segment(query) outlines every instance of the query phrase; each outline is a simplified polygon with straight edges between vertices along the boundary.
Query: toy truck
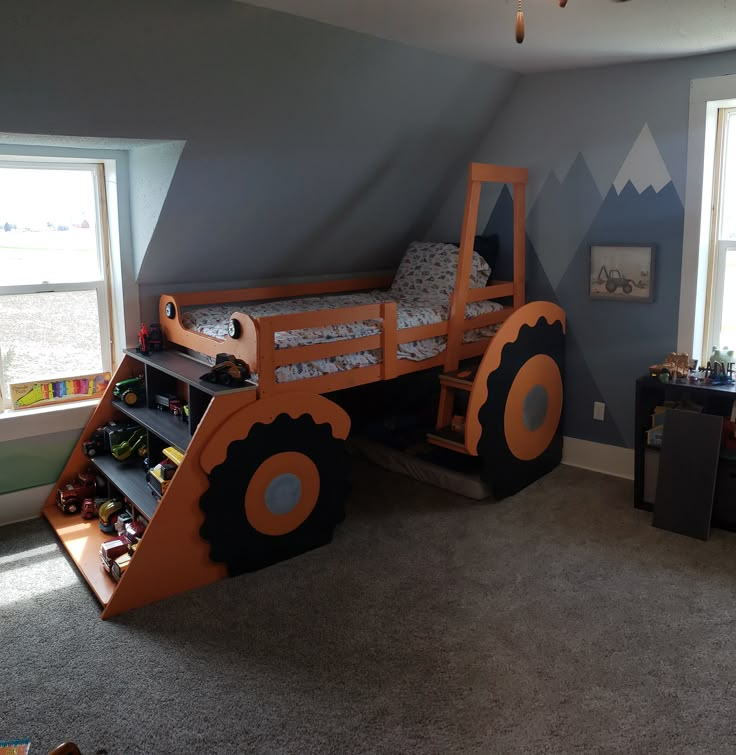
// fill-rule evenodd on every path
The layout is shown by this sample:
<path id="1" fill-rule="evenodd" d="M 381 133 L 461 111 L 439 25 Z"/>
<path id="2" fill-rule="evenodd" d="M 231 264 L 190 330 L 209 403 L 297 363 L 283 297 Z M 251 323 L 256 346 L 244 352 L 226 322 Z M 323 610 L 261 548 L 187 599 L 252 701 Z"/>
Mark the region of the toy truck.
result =
<path id="1" fill-rule="evenodd" d="M 100 427 L 95 430 L 90 438 L 82 443 L 82 449 L 86 456 L 92 458 L 101 453 L 105 452 L 106 448 L 105 444 L 106 440 L 105 427 Z"/>
<path id="2" fill-rule="evenodd" d="M 208 373 L 202 375 L 200 379 L 207 382 L 218 383 L 225 386 L 241 386 L 250 378 L 251 372 L 247 363 L 243 360 L 237 358 L 231 354 L 221 353 L 216 355 L 216 359 L 215 364 Z"/>
<path id="3" fill-rule="evenodd" d="M 147 481 L 150 489 L 157 498 L 161 498 L 165 492 L 171 479 L 185 456 L 174 447 L 168 447 L 163 449 L 165 459 L 147 472 Z"/>
<path id="4" fill-rule="evenodd" d="M 102 565 L 106 572 L 110 573 L 114 561 L 118 557 L 128 553 L 128 542 L 121 538 L 115 538 L 101 544 L 99 552 Z"/>
<path id="5" fill-rule="evenodd" d="M 107 503 L 110 499 L 103 497 L 99 497 L 97 498 L 84 498 L 82 505 L 82 518 L 90 520 L 89 519 L 97 518 L 99 510 L 103 504 Z"/>
<path id="6" fill-rule="evenodd" d="M 57 488 L 57 495 L 56 500 L 58 508 L 65 514 L 71 515 L 81 512 L 83 501 L 89 498 L 94 498 L 96 490 L 96 481 L 94 473 L 90 470 L 78 473 L 74 481 L 65 485 L 61 488 Z"/>

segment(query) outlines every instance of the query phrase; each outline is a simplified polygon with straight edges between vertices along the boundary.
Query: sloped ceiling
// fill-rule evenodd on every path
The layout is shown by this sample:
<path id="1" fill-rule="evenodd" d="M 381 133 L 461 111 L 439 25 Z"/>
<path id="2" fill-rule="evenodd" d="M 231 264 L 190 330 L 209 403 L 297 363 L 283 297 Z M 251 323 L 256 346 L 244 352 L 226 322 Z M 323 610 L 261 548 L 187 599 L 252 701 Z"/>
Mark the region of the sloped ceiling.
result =
<path id="1" fill-rule="evenodd" d="M 530 72 L 683 56 L 734 49 L 736 29 L 736 2 L 732 0 L 632 0 L 626 3 L 607 0 L 569 0 L 565 9 L 559 7 L 557 0 L 523 0 L 527 30 L 527 40 L 520 46 L 513 40 L 517 0 L 338 0 L 246 0 L 251 4 L 289 13 L 437 52 L 489 63 L 520 72 Z"/>

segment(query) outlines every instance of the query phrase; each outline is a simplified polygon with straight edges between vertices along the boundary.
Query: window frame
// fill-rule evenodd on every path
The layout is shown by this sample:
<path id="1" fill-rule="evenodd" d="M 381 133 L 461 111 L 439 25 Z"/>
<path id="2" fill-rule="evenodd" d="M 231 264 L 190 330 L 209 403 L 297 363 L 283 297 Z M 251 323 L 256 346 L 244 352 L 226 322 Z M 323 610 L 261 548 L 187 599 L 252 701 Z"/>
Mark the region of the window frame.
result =
<path id="1" fill-rule="evenodd" d="M 39 167 L 44 164 L 55 166 L 59 169 L 67 169 L 74 164 L 101 166 L 95 188 L 99 195 L 98 212 L 102 217 L 99 236 L 107 246 L 104 271 L 108 294 L 106 308 L 109 335 L 100 335 L 110 343 L 109 369 L 113 373 L 122 358 L 122 349 L 138 329 L 140 318 L 139 294 L 136 279 L 132 237 L 130 200 L 129 151 L 125 149 L 111 149 L 103 147 L 70 147 L 14 140 L 5 143 L 1 137 L 13 136 L 3 134 L 0 138 L 0 160 L 12 167 L 18 163 L 33 163 L 32 167 Z M 28 421 L 28 414 L 39 413 L 42 409 L 4 410 L 9 408 L 9 397 L 0 402 L 0 421 L 3 425 L 3 433 L 12 426 L 7 424 L 13 418 L 12 427 Z M 97 400 L 59 404 L 43 408 L 44 413 L 62 411 L 67 417 L 70 408 L 76 407 L 82 411 Z M 62 290 L 77 284 L 50 284 L 45 286 L 30 286 L 40 291 Z M 80 284 L 86 290 L 92 289 L 93 283 Z M 8 292 L 25 287 L 3 287 Z M 107 351 L 103 345 L 103 361 Z"/>
<path id="2" fill-rule="evenodd" d="M 736 74 L 709 78 L 691 80 L 685 198 L 685 205 L 677 349 L 694 357 L 707 358 L 710 352 L 709 336 L 706 327 L 713 304 L 710 290 L 711 276 L 711 232 L 713 228 L 713 178 L 715 167 L 719 109 L 736 108 Z"/>

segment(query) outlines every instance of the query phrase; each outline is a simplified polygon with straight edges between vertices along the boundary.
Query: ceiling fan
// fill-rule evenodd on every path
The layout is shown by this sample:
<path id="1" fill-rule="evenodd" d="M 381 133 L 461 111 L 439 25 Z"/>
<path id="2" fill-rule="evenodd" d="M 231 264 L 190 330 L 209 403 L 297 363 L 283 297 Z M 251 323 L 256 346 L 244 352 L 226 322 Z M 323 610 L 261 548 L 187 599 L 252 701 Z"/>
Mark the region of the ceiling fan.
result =
<path id="1" fill-rule="evenodd" d="M 522 0 L 518 0 L 518 9 L 516 19 L 515 31 L 517 43 L 521 44 L 524 40 L 525 36 L 525 21 L 522 6 Z M 568 0 L 558 0 L 558 3 L 561 8 L 565 8 L 567 6 Z M 611 0 L 611 2 L 628 2 L 631 0 Z"/>

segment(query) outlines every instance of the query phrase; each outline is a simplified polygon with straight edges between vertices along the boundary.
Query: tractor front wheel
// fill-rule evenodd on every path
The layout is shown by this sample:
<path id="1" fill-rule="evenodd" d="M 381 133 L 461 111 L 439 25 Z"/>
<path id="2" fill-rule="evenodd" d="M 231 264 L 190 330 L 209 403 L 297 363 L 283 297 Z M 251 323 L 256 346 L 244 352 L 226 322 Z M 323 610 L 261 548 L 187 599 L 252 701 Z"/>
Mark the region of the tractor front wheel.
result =
<path id="1" fill-rule="evenodd" d="M 344 502 L 350 487 L 349 459 L 343 441 L 334 438 L 330 424 L 317 424 L 309 414 L 294 418 L 282 413 L 271 424 L 256 423 L 244 439 L 235 441 L 229 445 L 225 461 L 213 468 L 209 475 L 209 488 L 199 501 L 205 520 L 199 532 L 210 544 L 210 559 L 225 564 L 232 576 L 262 568 L 330 542 L 336 525 L 344 518 Z"/>
<path id="2" fill-rule="evenodd" d="M 633 290 L 633 288 L 630 282 L 626 282 L 623 286 L 623 292 L 626 294 L 631 294 Z"/>

